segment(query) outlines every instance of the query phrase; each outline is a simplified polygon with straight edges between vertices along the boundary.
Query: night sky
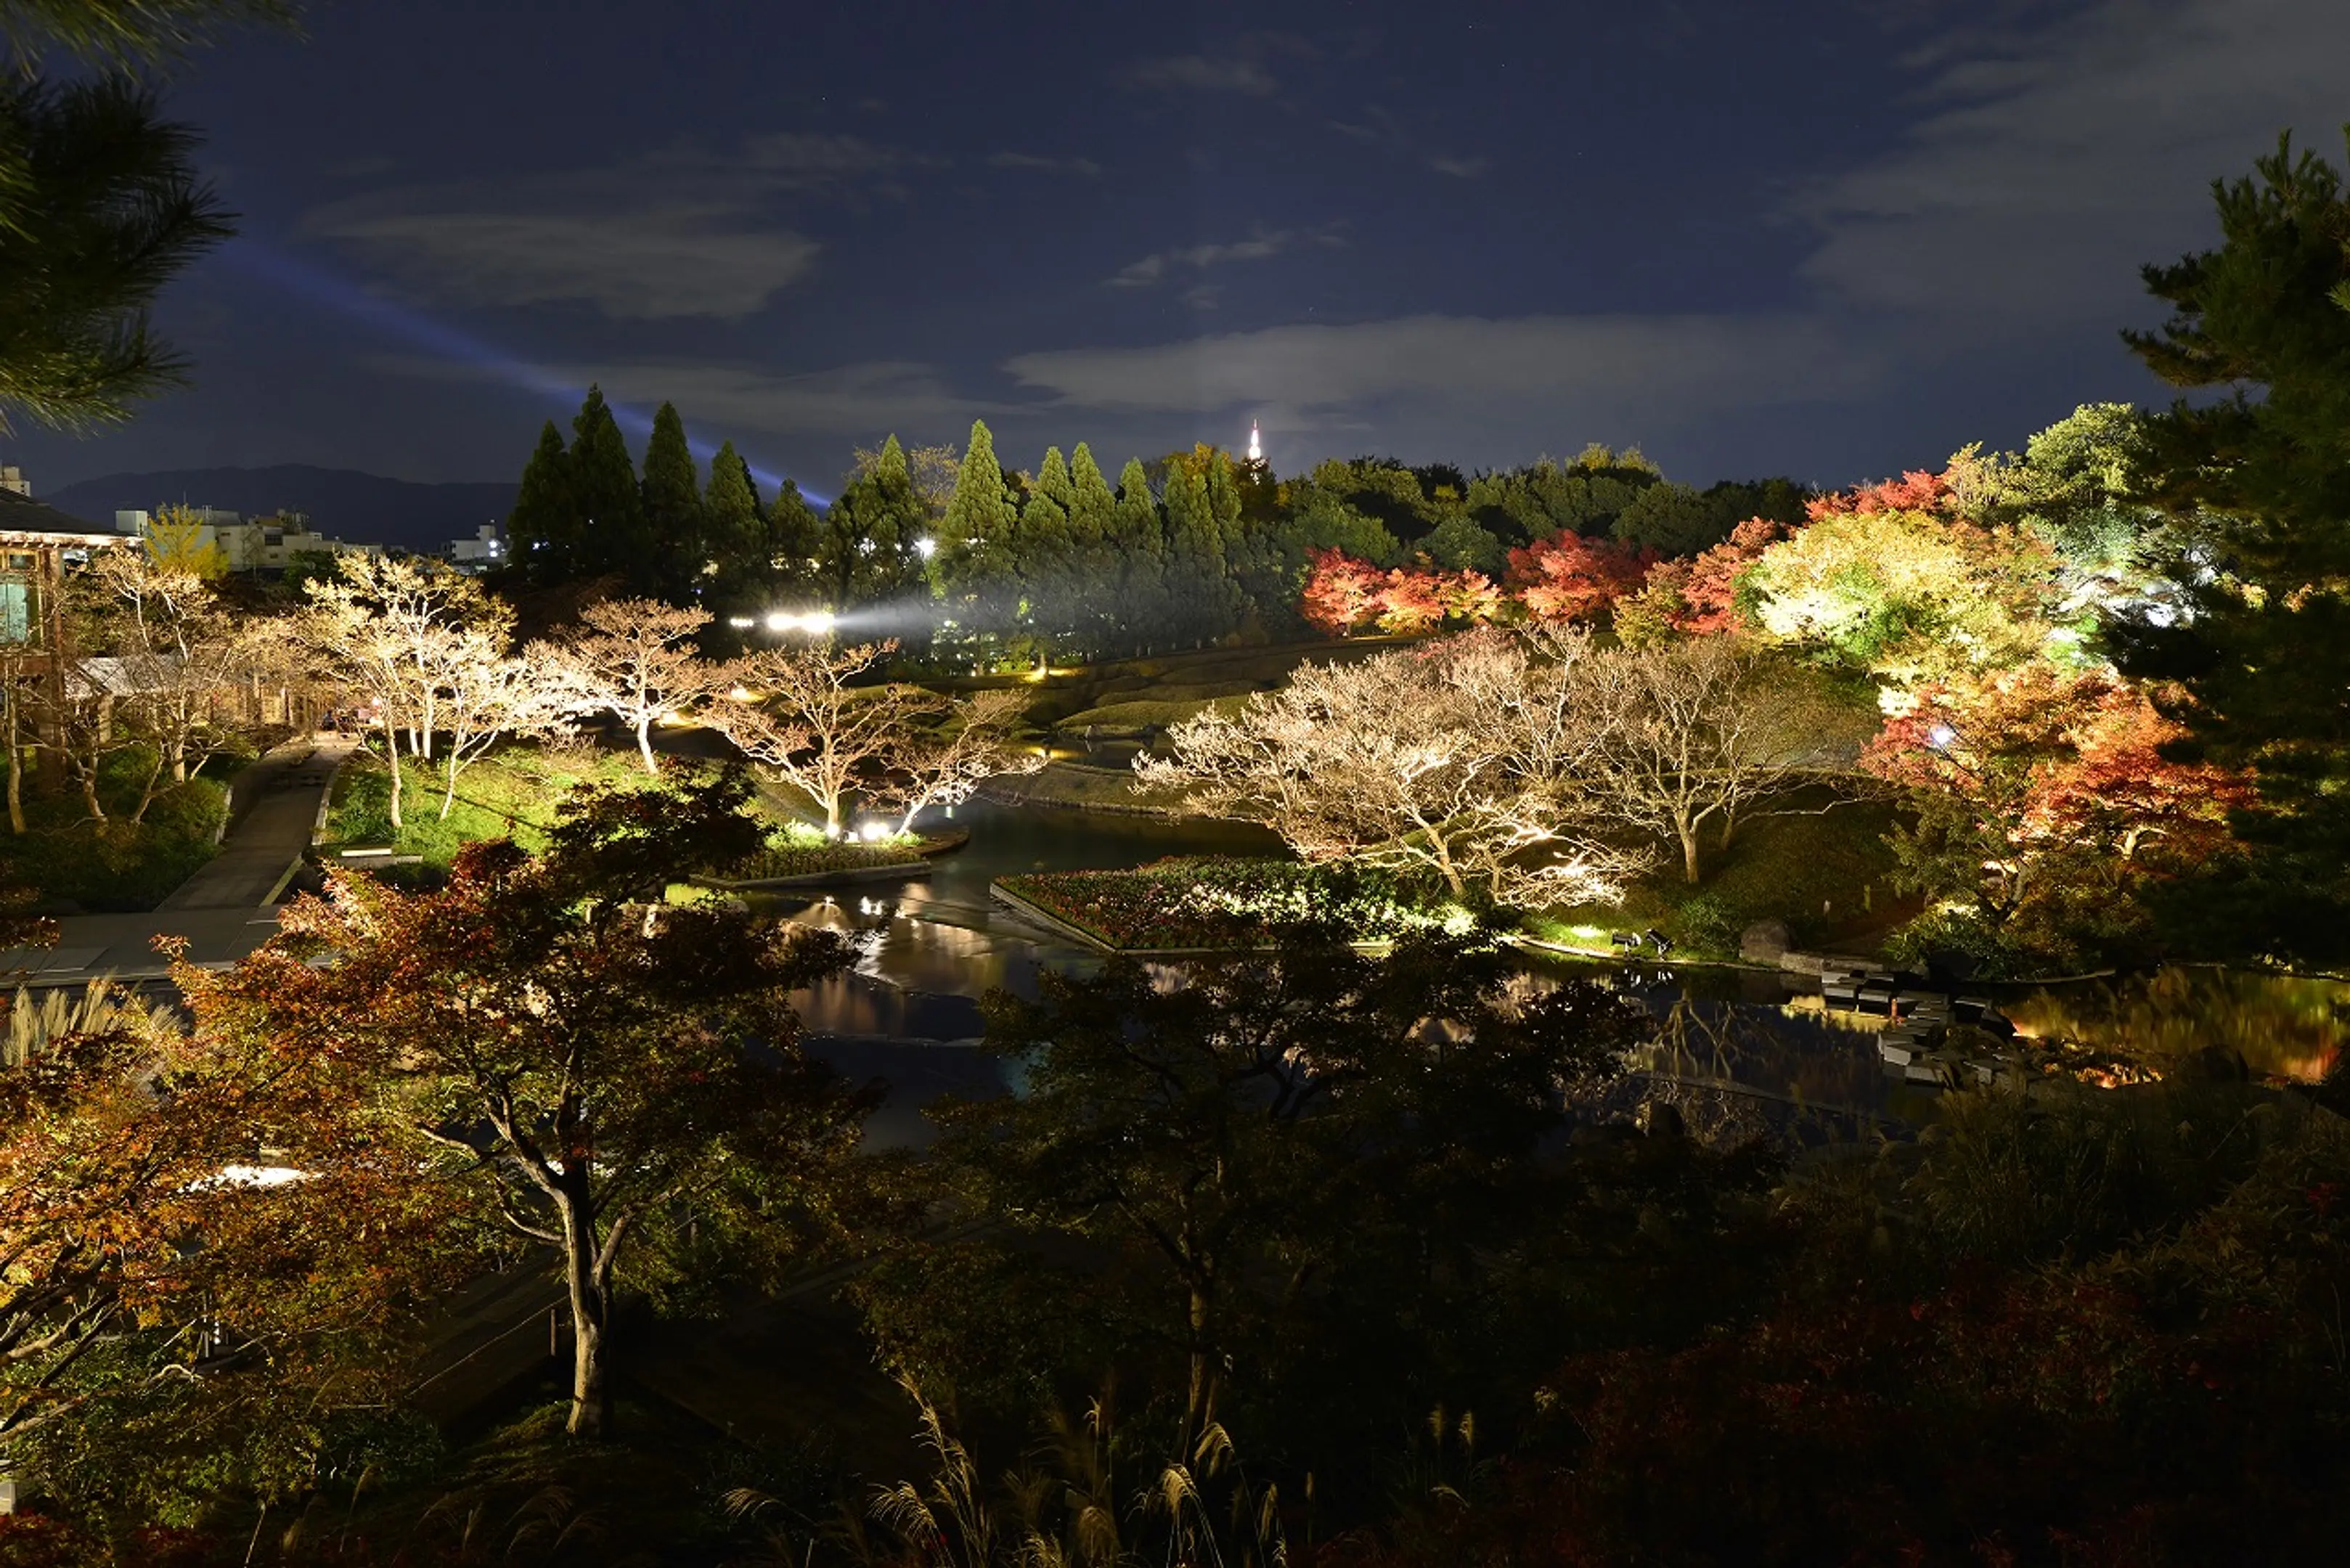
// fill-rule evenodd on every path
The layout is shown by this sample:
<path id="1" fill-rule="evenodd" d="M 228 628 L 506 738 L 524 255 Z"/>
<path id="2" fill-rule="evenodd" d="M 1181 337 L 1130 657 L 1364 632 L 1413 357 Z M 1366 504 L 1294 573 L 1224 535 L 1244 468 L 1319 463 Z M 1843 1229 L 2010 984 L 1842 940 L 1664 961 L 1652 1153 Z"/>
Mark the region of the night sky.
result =
<path id="1" fill-rule="evenodd" d="M 590 378 L 639 412 L 673 399 L 700 445 L 732 436 L 758 467 L 828 496 L 857 444 L 956 441 L 982 415 L 1011 463 L 1086 439 L 1108 465 L 1205 440 L 1238 445 L 1255 417 L 1277 469 L 1367 452 L 1484 468 L 1633 441 L 1688 481 L 1782 472 L 1828 483 L 1933 463 L 1970 439 L 2008 446 L 2087 399 L 2163 397 L 2119 345 L 2116 329 L 2157 320 L 2136 269 L 2216 240 L 2208 182 L 2245 172 L 2284 127 L 2338 161 L 2350 108 L 2350 5 L 2341 0 L 1519 4 L 728 3 L 724 0 L 336 0 L 313 11 L 307 39 L 247 33 L 175 72 L 166 101 L 209 134 L 206 162 L 244 230 L 168 295 L 161 325 L 197 361 L 194 383 L 121 430 L 85 441 L 26 431 L 6 448 L 46 489 L 109 471 L 306 462 L 419 479 L 512 479 L 546 417 L 567 418 Z"/>

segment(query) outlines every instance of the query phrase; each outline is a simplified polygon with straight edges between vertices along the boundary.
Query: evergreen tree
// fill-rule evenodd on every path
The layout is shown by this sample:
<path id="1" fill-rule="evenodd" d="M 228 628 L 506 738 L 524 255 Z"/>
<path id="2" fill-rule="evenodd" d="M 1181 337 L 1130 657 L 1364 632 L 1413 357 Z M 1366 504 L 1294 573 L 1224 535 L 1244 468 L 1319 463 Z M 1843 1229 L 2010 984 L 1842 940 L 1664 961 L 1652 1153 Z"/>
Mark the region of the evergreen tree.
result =
<path id="1" fill-rule="evenodd" d="M 1014 568 L 1024 591 L 1026 628 L 1040 640 L 1045 663 L 1052 647 L 1068 640 L 1076 631 L 1078 608 L 1068 504 L 1074 498 L 1072 479 L 1059 448 L 1049 448 L 1020 513 Z"/>
<path id="2" fill-rule="evenodd" d="M 767 566 L 766 526 L 762 517 L 755 482 L 746 464 L 728 440 L 715 454 L 702 504 L 703 535 L 711 556 L 720 564 L 722 577 L 739 578 L 750 568 L 764 569 Z"/>
<path id="3" fill-rule="evenodd" d="M 1161 646 L 1173 634 L 1167 576 L 1168 552 L 1165 532 L 1142 461 L 1133 457 L 1123 468 L 1116 504 L 1112 538 L 1113 551 L 1119 564 L 1118 615 L 1125 651 L 1144 651 Z"/>
<path id="4" fill-rule="evenodd" d="M 1236 617 L 1222 538 L 1207 485 L 1193 466 L 1178 463 L 1170 468 L 1165 494 L 1167 551 L 1166 596 L 1176 613 L 1176 635 L 1196 647 L 1231 631 Z"/>
<path id="5" fill-rule="evenodd" d="M 1015 540 L 1019 516 L 994 452 L 991 431 L 983 421 L 974 422 L 941 526 L 945 535 L 939 545 L 941 581 L 954 617 L 966 630 L 1001 634 L 1011 630 L 1016 615 L 1018 592 Z"/>
<path id="6" fill-rule="evenodd" d="M 507 520 L 506 530 L 517 567 L 533 582 L 556 582 L 573 574 L 578 537 L 578 514 L 569 480 L 569 457 L 556 425 L 550 420 L 544 424 L 537 446 L 522 474 L 515 504 Z"/>
<path id="7" fill-rule="evenodd" d="M 924 584 L 927 564 L 919 549 L 931 526 L 929 508 L 913 483 L 901 447 L 894 435 L 888 440 L 874 468 L 854 480 L 827 511 L 816 552 L 817 582 L 835 609 L 896 597 Z M 795 527 L 786 503 L 796 499 L 795 488 L 778 498 L 772 527 Z"/>
<path id="8" fill-rule="evenodd" d="M 591 385 L 579 414 L 574 420 L 568 466 L 578 530 L 572 563 L 574 575 L 591 576 L 615 573 L 639 574 L 647 555 L 641 496 L 627 443 L 598 386 Z"/>
<path id="9" fill-rule="evenodd" d="M 2155 498 L 2190 520 L 2203 537 L 2177 575 L 2191 614 L 2148 614 L 2116 628 L 2128 662 L 2146 675 L 2179 680 L 2193 700 L 2172 707 L 2206 755 L 2255 772 L 2261 804 L 2235 825 L 2251 848 L 2241 864 L 2213 867 L 2208 884 L 2182 888 L 2180 913 L 2210 922 L 2201 937 L 2251 952 L 2335 965 L 2350 950 L 2350 194 L 2339 171 L 2308 151 L 2294 157 L 2288 140 L 2256 165 L 2256 177 L 2216 186 L 2222 246 L 2145 271 L 2148 288 L 2175 312 L 2158 332 L 2127 334 L 2131 348 L 2158 374 L 2180 388 L 2234 389 L 2234 397 L 2196 404 L 2181 401 L 2149 421 L 2147 473 Z"/>
<path id="10" fill-rule="evenodd" d="M 823 524 L 793 480 L 786 478 L 782 482 L 776 499 L 764 518 L 766 558 L 781 565 L 775 568 L 783 581 L 796 584 L 808 578 L 822 547 Z"/>
<path id="11" fill-rule="evenodd" d="M 1068 513 L 1071 598 L 1076 610 L 1072 629 L 1089 656 L 1103 646 L 1106 633 L 1116 631 L 1118 612 L 1117 603 L 1122 586 L 1116 545 L 1118 501 L 1087 445 L 1077 444 L 1070 461 L 1071 488 Z"/>
<path id="12" fill-rule="evenodd" d="M 767 546 L 766 524 L 760 514 L 756 485 L 748 467 L 728 441 L 714 456 L 702 506 L 704 538 L 709 555 L 717 566 L 711 592 L 711 607 L 722 622 L 730 616 L 759 613 L 775 578 Z"/>
<path id="13" fill-rule="evenodd" d="M 670 597 L 685 601 L 699 590 L 711 556 L 695 462 L 680 417 L 672 403 L 665 401 L 656 413 L 646 450 L 641 487 L 644 528 L 652 554 L 641 567 L 652 585 Z"/>

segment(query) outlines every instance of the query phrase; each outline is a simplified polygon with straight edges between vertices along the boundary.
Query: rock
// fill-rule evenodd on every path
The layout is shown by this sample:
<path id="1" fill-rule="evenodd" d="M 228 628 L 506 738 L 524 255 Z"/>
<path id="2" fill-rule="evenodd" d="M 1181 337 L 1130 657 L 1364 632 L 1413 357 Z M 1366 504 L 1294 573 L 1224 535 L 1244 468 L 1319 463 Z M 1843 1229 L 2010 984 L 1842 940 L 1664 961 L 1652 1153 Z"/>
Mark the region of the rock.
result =
<path id="1" fill-rule="evenodd" d="M 1740 957 L 1746 961 L 1776 966 L 1792 945 L 1792 932 L 1785 922 L 1774 919 L 1754 922 L 1745 929 L 1740 939 Z"/>

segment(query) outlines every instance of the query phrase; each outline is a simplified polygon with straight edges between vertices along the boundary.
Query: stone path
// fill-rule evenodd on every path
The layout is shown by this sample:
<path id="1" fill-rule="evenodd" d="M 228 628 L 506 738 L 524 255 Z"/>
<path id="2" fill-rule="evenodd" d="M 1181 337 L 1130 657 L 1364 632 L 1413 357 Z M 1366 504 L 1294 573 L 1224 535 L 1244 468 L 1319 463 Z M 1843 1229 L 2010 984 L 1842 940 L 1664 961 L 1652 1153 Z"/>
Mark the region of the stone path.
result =
<path id="1" fill-rule="evenodd" d="M 234 783 L 231 825 L 219 853 L 151 913 L 71 916 L 59 919 L 60 938 L 55 949 L 0 953 L 0 971 L 28 971 L 34 985 L 72 982 L 106 974 L 127 980 L 161 978 L 168 966 L 152 946 L 158 936 L 178 936 L 188 941 L 191 961 L 210 965 L 232 964 L 276 931 L 276 901 L 282 897 L 310 843 L 336 770 L 356 748 L 348 737 L 299 738 L 273 750 L 240 774 Z"/>

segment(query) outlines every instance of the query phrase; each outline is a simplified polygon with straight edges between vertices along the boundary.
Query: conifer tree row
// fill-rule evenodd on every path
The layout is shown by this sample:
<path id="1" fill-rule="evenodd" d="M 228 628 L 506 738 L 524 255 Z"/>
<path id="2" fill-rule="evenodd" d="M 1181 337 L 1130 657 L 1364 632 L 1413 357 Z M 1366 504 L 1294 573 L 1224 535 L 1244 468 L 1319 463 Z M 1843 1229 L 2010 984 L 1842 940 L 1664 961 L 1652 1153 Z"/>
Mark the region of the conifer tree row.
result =
<path id="1" fill-rule="evenodd" d="M 713 614 L 716 633 L 778 608 L 875 609 L 910 654 L 955 668 L 1014 668 L 1170 651 L 1239 638 L 1287 639 L 1310 635 L 1300 607 L 1314 552 L 1335 549 L 1382 569 L 1422 557 L 1441 569 L 1500 575 L 1512 550 L 1571 532 L 1694 555 L 1751 515 L 1799 519 L 1807 492 L 1785 480 L 1696 488 L 1670 483 L 1638 452 L 1592 446 L 1574 459 L 1469 478 L 1443 464 L 1416 470 L 1379 458 L 1325 462 L 1305 476 L 1278 481 L 1266 464 L 1201 444 L 1155 462 L 1129 458 L 1112 485 L 1088 445 L 1047 448 L 1031 473 L 1007 466 L 985 421 L 974 421 L 962 448 L 909 448 L 890 435 L 819 513 L 787 479 L 769 504 L 733 443 L 720 447 L 701 483 L 682 419 L 671 404 L 656 412 L 638 480 L 620 429 L 599 390 L 591 387 L 567 444 L 552 421 L 541 431 L 511 519 L 518 569 L 538 583 L 610 576 Z"/>

